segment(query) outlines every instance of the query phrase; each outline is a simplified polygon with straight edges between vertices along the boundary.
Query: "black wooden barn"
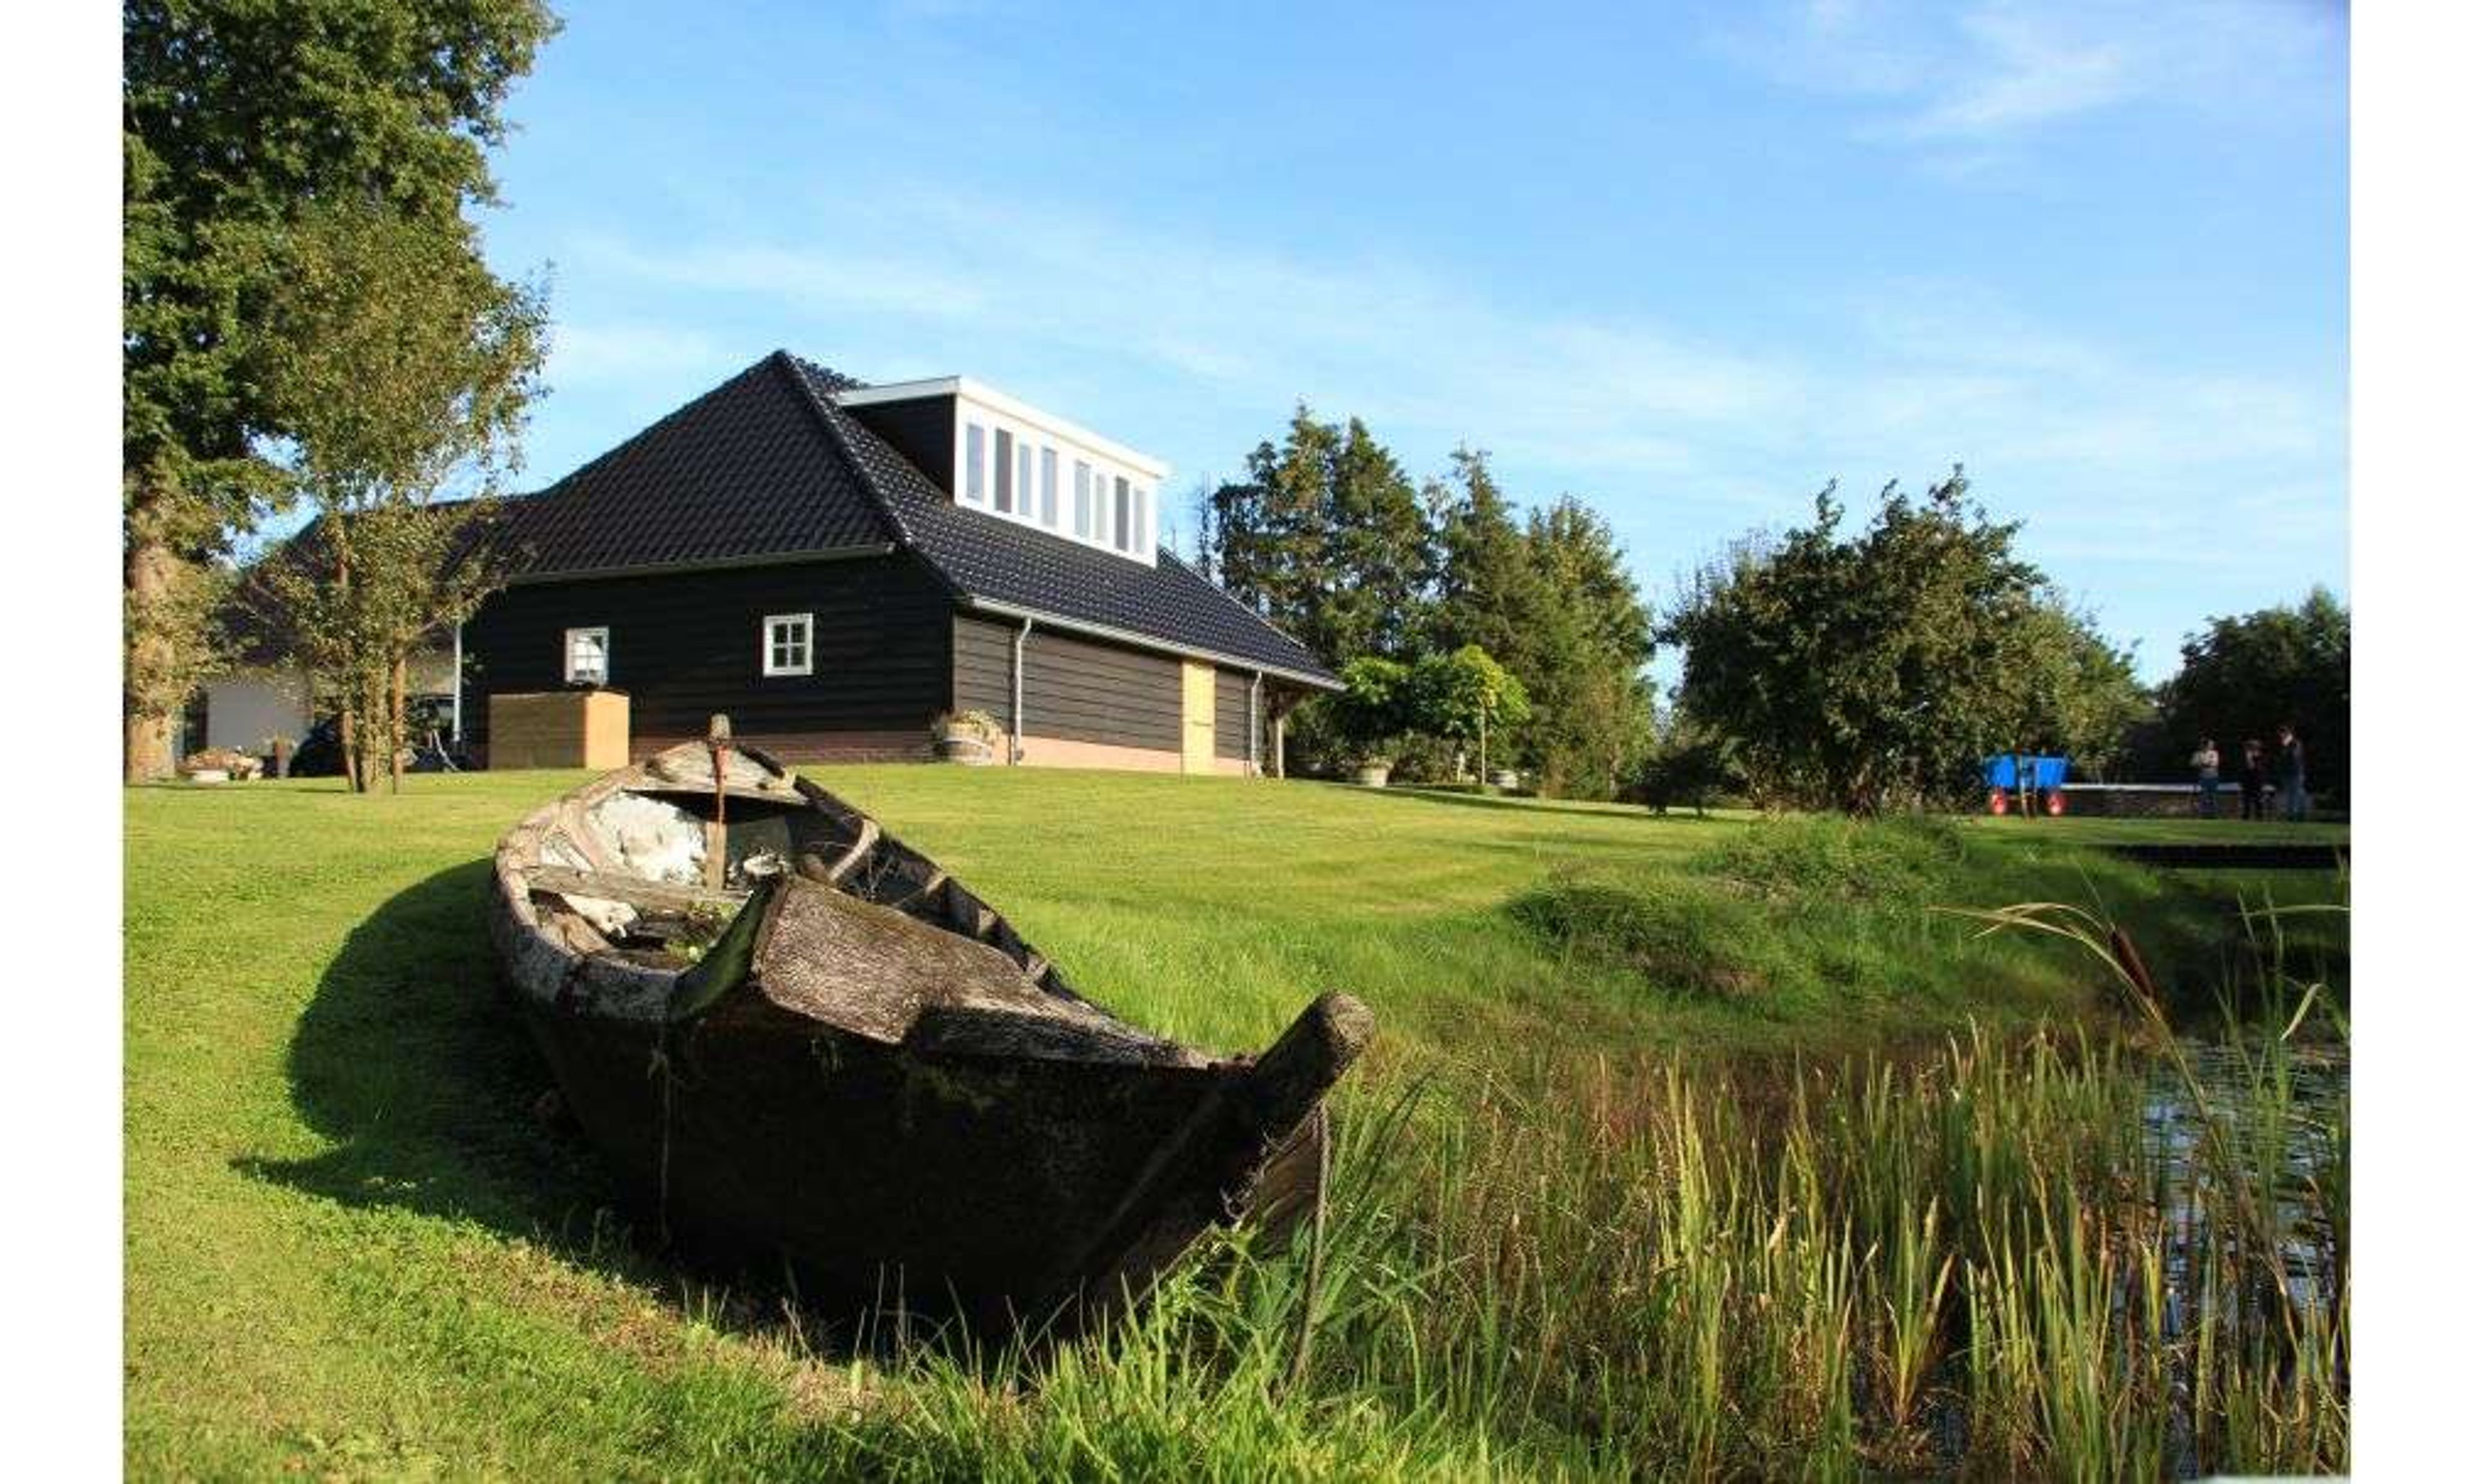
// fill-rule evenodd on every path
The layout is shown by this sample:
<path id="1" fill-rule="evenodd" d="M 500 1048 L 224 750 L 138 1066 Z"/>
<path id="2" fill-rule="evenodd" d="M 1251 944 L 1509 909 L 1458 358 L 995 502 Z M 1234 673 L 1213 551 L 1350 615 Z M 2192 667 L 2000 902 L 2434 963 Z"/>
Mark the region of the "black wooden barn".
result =
<path id="1" fill-rule="evenodd" d="M 964 377 L 873 388 L 778 351 L 539 493 L 508 501 L 502 527 L 518 556 L 514 579 L 460 629 L 456 712 L 468 750 L 487 763 L 489 696 L 599 685 L 628 694 L 636 755 L 701 735 L 711 713 L 730 714 L 739 738 L 797 760 L 888 760 L 929 756 L 931 722 L 942 712 L 984 711 L 999 725 L 998 756 L 1029 764 L 1236 773 L 1276 768 L 1275 723 L 1303 696 L 1339 684 L 1317 658 L 1157 544 L 1158 500 L 1164 465 Z"/>

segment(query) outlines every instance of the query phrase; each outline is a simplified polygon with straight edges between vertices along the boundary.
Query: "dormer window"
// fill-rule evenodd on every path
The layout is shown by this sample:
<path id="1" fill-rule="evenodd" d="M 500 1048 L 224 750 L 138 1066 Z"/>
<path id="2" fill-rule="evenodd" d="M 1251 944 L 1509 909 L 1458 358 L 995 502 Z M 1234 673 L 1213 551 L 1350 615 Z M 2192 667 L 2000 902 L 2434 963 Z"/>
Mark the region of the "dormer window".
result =
<path id="1" fill-rule="evenodd" d="M 1157 485 L 1169 473 L 1165 465 L 975 382 L 954 378 L 844 391 L 835 399 L 944 486 L 956 503 L 991 517 L 1004 518 L 1146 564 L 1156 560 Z"/>

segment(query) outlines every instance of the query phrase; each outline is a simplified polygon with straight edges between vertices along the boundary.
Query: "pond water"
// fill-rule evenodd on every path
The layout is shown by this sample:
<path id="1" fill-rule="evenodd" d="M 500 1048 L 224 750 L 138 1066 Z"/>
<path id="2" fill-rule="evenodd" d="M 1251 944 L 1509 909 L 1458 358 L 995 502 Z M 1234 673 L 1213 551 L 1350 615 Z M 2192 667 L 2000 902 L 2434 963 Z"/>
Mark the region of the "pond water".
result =
<path id="1" fill-rule="evenodd" d="M 2345 1257 L 2349 1175 L 2349 1050 L 2341 1044 L 2272 1043 L 2253 1033 L 2229 1040 L 2182 1039 L 2177 1044 L 2181 1065 L 2161 1057 L 2151 1071 L 2145 1111 L 2146 1131 L 2165 1174 L 2174 1225 L 2195 1236 L 2195 1226 L 2221 1212 L 2208 1197 L 2227 1165 L 2248 1172 L 2274 1171 L 2273 1202 L 2265 1211 L 2282 1257 L 2288 1290 L 2296 1303 L 2318 1303 L 2329 1295 L 2328 1277 Z"/>

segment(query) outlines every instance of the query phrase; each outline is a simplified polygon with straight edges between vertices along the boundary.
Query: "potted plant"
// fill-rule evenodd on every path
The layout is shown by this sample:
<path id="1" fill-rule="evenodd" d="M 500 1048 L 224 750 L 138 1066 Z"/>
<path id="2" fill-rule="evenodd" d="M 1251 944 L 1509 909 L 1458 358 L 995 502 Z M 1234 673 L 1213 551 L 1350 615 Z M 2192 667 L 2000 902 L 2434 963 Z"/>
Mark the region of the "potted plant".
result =
<path id="1" fill-rule="evenodd" d="M 261 770 L 257 757 L 228 748 L 206 748 L 192 753 L 182 759 L 179 771 L 193 782 L 217 783 L 234 779 L 245 780 L 256 778 Z"/>
<path id="2" fill-rule="evenodd" d="M 1377 657 L 1367 657 L 1349 661 L 1340 671 L 1346 689 L 1331 699 L 1338 734 L 1345 740 L 1356 782 L 1370 787 L 1386 787 L 1400 736 L 1405 731 L 1408 668 L 1399 662 Z"/>
<path id="3" fill-rule="evenodd" d="M 986 765 L 996 761 L 996 740 L 1002 731 L 994 717 L 983 710 L 939 713 L 931 726 L 931 737 L 938 759 L 971 765 Z"/>

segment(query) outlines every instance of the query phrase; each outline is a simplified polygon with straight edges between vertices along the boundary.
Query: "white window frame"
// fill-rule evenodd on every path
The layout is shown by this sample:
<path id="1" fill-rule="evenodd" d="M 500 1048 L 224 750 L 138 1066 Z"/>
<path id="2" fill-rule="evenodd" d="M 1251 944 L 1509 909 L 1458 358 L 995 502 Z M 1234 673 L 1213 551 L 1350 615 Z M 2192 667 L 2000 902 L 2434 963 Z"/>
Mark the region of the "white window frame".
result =
<path id="1" fill-rule="evenodd" d="M 759 632 L 759 640 L 762 674 L 766 677 L 797 677 L 812 675 L 814 658 L 814 624 L 812 611 L 765 614 Z M 777 664 L 775 658 L 775 626 L 795 624 L 800 627 L 799 651 L 803 658 L 796 664 Z"/>
<path id="2" fill-rule="evenodd" d="M 611 633 L 607 625 L 567 628 L 564 633 L 562 647 L 562 674 L 565 684 L 588 684 L 606 687 L 609 683 L 611 661 Z M 576 666 L 576 640 L 584 635 L 598 635 L 601 671 L 597 678 L 588 680 L 579 675 Z"/>
<path id="3" fill-rule="evenodd" d="M 952 428 L 954 503 L 1150 566 L 1156 562 L 1159 482 L 1165 467 L 965 379 L 913 384 L 913 395 L 954 395 Z M 1115 496 L 1119 480 L 1128 485 L 1128 504 L 1119 522 Z M 859 396 L 868 401 L 897 400 L 875 389 Z M 997 485 L 1009 486 L 1005 507 L 996 505 Z M 973 433 L 981 440 L 978 458 L 972 458 Z"/>

